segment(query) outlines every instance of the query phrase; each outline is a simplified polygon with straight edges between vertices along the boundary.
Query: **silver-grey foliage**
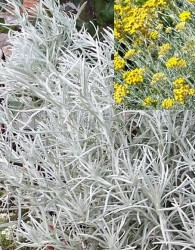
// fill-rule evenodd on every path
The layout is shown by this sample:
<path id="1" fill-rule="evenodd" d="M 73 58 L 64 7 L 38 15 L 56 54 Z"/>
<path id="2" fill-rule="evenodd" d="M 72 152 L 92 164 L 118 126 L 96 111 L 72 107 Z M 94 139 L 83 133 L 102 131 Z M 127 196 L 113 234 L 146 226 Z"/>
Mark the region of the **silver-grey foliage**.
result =
<path id="1" fill-rule="evenodd" d="M 146 250 L 158 249 L 167 250 L 195 249 L 195 216 L 194 212 L 195 206 L 195 169 L 194 129 L 195 113 L 179 111 L 130 111 L 126 114 L 114 110 L 112 101 L 113 69 L 112 55 L 113 51 L 113 39 L 112 30 L 106 29 L 102 40 L 90 36 L 84 27 L 79 33 L 76 28 L 76 17 L 70 17 L 60 11 L 58 4 L 45 0 L 46 7 L 55 15 L 49 16 L 44 8 L 38 9 L 38 18 L 34 25 L 30 24 L 25 17 L 19 19 L 23 32 L 10 34 L 13 47 L 12 57 L 0 65 L 1 81 L 5 86 L 0 88 L 0 95 L 3 99 L 0 112 L 0 121 L 5 127 L 0 135 L 0 176 L 1 186 L 7 191 L 1 199 L 4 210 L 17 213 L 17 219 L 7 224 L 14 226 L 14 236 L 20 250 L 23 246 L 38 249 L 47 249 L 47 246 L 52 246 L 56 249 L 89 250 L 129 250 L 133 249 Z M 10 197 L 14 199 L 10 205 Z"/>

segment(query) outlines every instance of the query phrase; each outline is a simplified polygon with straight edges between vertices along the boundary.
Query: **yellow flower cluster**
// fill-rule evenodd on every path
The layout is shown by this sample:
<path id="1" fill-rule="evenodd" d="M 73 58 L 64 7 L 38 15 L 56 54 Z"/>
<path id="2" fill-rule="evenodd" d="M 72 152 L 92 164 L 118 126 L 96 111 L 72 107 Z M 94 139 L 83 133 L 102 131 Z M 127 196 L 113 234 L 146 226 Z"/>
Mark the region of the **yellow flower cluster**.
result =
<path id="1" fill-rule="evenodd" d="M 153 108 L 160 109 L 179 109 L 181 104 L 187 107 L 192 107 L 193 95 L 195 99 L 195 87 L 193 66 L 195 59 L 195 46 L 193 38 L 195 34 L 193 27 L 193 23 L 195 11 L 194 0 L 185 0 L 181 1 L 169 0 L 115 0 L 114 13 L 114 34 L 116 47 L 120 53 L 115 52 L 114 59 L 114 65 L 116 80 L 114 87 L 115 92 L 114 97 L 116 103 L 122 103 L 129 108 L 144 108 L 149 109 Z M 189 83 L 184 77 L 180 77 L 180 73 L 190 79 Z M 147 66 L 147 72 L 142 70 Z M 137 97 L 138 103 L 133 102 Z"/>
<path id="2" fill-rule="evenodd" d="M 115 52 L 114 55 L 114 70 L 118 71 L 123 69 L 124 68 L 126 63 L 124 59 L 119 56 L 117 52 Z"/>
<path id="3" fill-rule="evenodd" d="M 123 1 L 123 5 L 121 0 L 116 2 L 118 3 L 114 5 L 115 18 L 114 19 L 114 35 L 115 39 L 121 39 L 126 35 L 132 35 L 140 32 L 143 34 L 147 34 L 148 32 L 151 39 L 157 39 L 158 35 L 158 31 L 151 31 L 149 32 L 149 28 L 151 27 L 152 23 L 152 18 L 155 14 L 155 11 L 159 9 L 159 8 L 163 8 L 167 6 L 167 1 L 165 0 L 151 0 L 145 1 L 147 2 L 142 5 L 138 5 L 138 6 L 133 4 L 134 1 L 129 0 L 127 1 Z"/>
<path id="4" fill-rule="evenodd" d="M 180 13 L 179 17 L 182 22 L 188 21 L 190 19 L 191 15 L 192 14 L 188 11 L 182 11 L 184 12 Z"/>
<path id="5" fill-rule="evenodd" d="M 127 6 L 129 7 L 124 8 L 124 12 L 122 18 L 123 28 L 126 33 L 131 35 L 138 31 L 144 32 L 148 24 L 148 20 L 149 14 L 148 10 L 143 8 L 135 7 Z"/>
<path id="6" fill-rule="evenodd" d="M 177 88 L 173 90 L 174 97 L 175 101 L 179 102 L 182 106 L 183 105 L 185 100 L 189 97 L 195 94 L 195 89 L 191 88 L 188 84 L 184 83 L 186 82 L 184 78 L 182 77 L 181 77 L 177 79 L 173 82 L 173 85 Z"/>
<path id="7" fill-rule="evenodd" d="M 179 102 L 179 103 L 183 105 L 185 100 L 186 99 L 190 96 L 194 95 L 195 91 L 195 89 L 191 88 L 190 87 L 190 86 L 186 84 L 187 85 L 184 85 L 180 88 L 178 89 L 174 89 L 173 91 L 174 95 L 174 99 Z"/>
<path id="8" fill-rule="evenodd" d="M 121 21 L 117 19 L 114 19 L 114 37 L 120 39 L 123 37 L 123 25 Z M 120 16 L 122 16 L 123 12 L 123 9 L 121 5 L 120 4 L 116 4 L 115 6 L 114 4 L 114 9 L 115 15 Z"/>
<path id="9" fill-rule="evenodd" d="M 142 104 L 142 106 L 147 106 L 152 105 L 157 103 L 157 100 L 153 98 L 148 96 L 148 97 L 145 98 Z"/>
<path id="10" fill-rule="evenodd" d="M 143 82 L 143 70 L 139 68 L 137 68 L 131 71 L 127 71 L 124 73 L 123 74 L 123 79 L 125 82 L 126 83 L 131 85 L 135 85 L 139 84 Z"/>
<path id="11" fill-rule="evenodd" d="M 125 54 L 124 58 L 126 59 L 130 59 L 134 54 L 135 56 L 136 50 L 135 49 L 132 49 L 128 50 Z"/>
<path id="12" fill-rule="evenodd" d="M 114 101 L 119 104 L 121 104 L 123 101 L 125 96 L 129 93 L 130 93 L 128 89 L 130 87 L 126 84 L 120 84 L 115 82 L 114 85 Z"/>
<path id="13" fill-rule="evenodd" d="M 174 81 L 173 84 L 175 87 L 179 88 L 185 83 L 185 79 L 182 77 L 180 77 Z"/>
<path id="14" fill-rule="evenodd" d="M 158 24 L 156 27 L 157 30 L 162 30 L 163 28 L 163 24 Z"/>
<path id="15" fill-rule="evenodd" d="M 172 33 L 173 29 L 172 27 L 167 27 L 165 31 L 165 33 L 169 34 Z"/>
<path id="16" fill-rule="evenodd" d="M 164 73 L 160 72 L 156 73 L 152 76 L 152 79 L 151 84 L 155 84 L 163 80 L 164 81 L 167 79 Z"/>
<path id="17" fill-rule="evenodd" d="M 168 98 L 166 99 L 164 99 L 162 103 L 162 108 L 167 109 L 169 109 L 173 107 L 175 103 L 174 99 Z"/>
<path id="18" fill-rule="evenodd" d="M 174 27 L 179 31 L 183 31 L 184 30 L 186 26 L 186 22 L 180 22 Z"/>
<path id="19" fill-rule="evenodd" d="M 170 43 L 166 43 L 161 46 L 160 47 L 158 51 L 158 55 L 160 56 L 164 56 L 171 48 L 171 47 Z"/>
<path id="20" fill-rule="evenodd" d="M 162 8 L 166 7 L 167 3 L 167 1 L 165 0 L 151 0 L 147 1 L 144 5 L 144 8 L 153 8 L 151 9 L 158 8 Z"/>
<path id="21" fill-rule="evenodd" d="M 166 67 L 169 68 L 183 68 L 187 67 L 187 65 L 186 60 L 176 57 L 171 57 L 166 63 Z"/>
<path id="22" fill-rule="evenodd" d="M 175 27 L 175 29 L 179 31 L 183 31 L 184 30 L 186 26 L 186 22 L 191 18 L 191 12 L 187 11 L 184 11 L 179 14 L 179 19 L 180 17 L 181 22 L 178 23 Z"/>
<path id="23" fill-rule="evenodd" d="M 156 40 L 157 39 L 159 34 L 158 31 L 152 31 L 148 33 L 148 37 L 151 39 Z"/>

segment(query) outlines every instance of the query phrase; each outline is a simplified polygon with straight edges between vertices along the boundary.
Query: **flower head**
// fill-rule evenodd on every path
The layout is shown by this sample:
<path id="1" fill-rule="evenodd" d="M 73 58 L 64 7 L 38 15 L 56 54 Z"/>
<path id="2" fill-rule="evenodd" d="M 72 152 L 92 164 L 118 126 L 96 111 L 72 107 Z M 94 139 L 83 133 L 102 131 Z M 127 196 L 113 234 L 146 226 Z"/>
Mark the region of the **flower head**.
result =
<path id="1" fill-rule="evenodd" d="M 166 77 L 164 73 L 160 72 L 156 73 L 152 76 L 152 79 L 151 84 L 155 84 L 160 81 L 162 80 L 166 80 Z"/>
<path id="2" fill-rule="evenodd" d="M 121 70 L 124 68 L 126 63 L 124 59 L 119 56 L 117 52 L 115 52 L 114 57 L 114 68 L 116 71 Z"/>
<path id="3" fill-rule="evenodd" d="M 171 47 L 170 43 L 166 43 L 161 46 L 160 47 L 158 53 L 159 56 L 164 56 L 171 48 Z"/>
<path id="4" fill-rule="evenodd" d="M 158 24 L 156 27 L 157 30 L 162 30 L 163 28 L 163 24 Z"/>
<path id="5" fill-rule="evenodd" d="M 174 99 L 178 102 L 183 105 L 185 100 L 189 97 L 193 95 L 194 95 L 195 91 L 195 89 L 191 88 L 188 84 L 184 83 L 187 81 L 182 77 L 180 77 L 174 81 L 173 84 L 176 89 L 173 90 L 174 95 Z"/>
<path id="6" fill-rule="evenodd" d="M 188 11 L 182 11 L 184 12 L 180 13 L 179 17 L 182 22 L 188 21 L 190 19 L 191 15 L 192 14 Z"/>
<path id="7" fill-rule="evenodd" d="M 183 21 L 183 22 L 178 23 L 175 27 L 177 30 L 181 31 L 185 29 L 186 24 L 187 23 Z"/>
<path id="8" fill-rule="evenodd" d="M 162 8 L 167 6 L 167 0 L 148 0 L 144 5 L 145 8 Z"/>
<path id="9" fill-rule="evenodd" d="M 142 104 L 142 106 L 146 106 L 154 104 L 158 103 L 157 102 L 157 100 L 153 98 L 148 96 L 148 97 L 145 98 Z"/>
<path id="10" fill-rule="evenodd" d="M 180 87 L 185 83 L 185 79 L 182 77 L 180 77 L 176 79 L 173 83 L 174 86 L 176 87 Z"/>
<path id="11" fill-rule="evenodd" d="M 171 57 L 166 63 L 166 67 L 169 68 L 183 68 L 187 67 L 187 65 L 186 60 L 176 57 Z"/>
<path id="12" fill-rule="evenodd" d="M 123 102 L 124 98 L 129 92 L 128 88 L 130 87 L 126 84 L 120 84 L 116 82 L 114 84 L 114 101 L 119 104 L 121 104 Z"/>
<path id="13" fill-rule="evenodd" d="M 154 39 L 152 40 L 156 40 L 157 39 L 159 34 L 158 31 L 151 31 L 149 34 L 149 38 Z"/>
<path id="14" fill-rule="evenodd" d="M 143 82 L 143 77 L 142 72 L 143 74 L 143 69 L 137 68 L 131 71 L 128 71 L 124 73 L 123 74 L 123 78 L 127 84 L 134 85 L 136 85 Z"/>
<path id="15" fill-rule="evenodd" d="M 131 49 L 129 50 L 128 50 L 125 54 L 124 58 L 127 59 L 131 58 L 135 53 L 137 51 L 135 49 Z"/>
<path id="16" fill-rule="evenodd" d="M 170 34 L 172 32 L 173 28 L 171 27 L 167 27 L 165 31 L 165 33 Z"/>
<path id="17" fill-rule="evenodd" d="M 166 99 L 164 99 L 161 105 L 162 105 L 162 108 L 168 109 L 172 108 L 175 102 L 174 99 L 168 98 Z"/>
<path id="18" fill-rule="evenodd" d="M 189 97 L 189 96 L 194 95 L 195 91 L 195 89 L 191 88 L 190 87 L 188 84 L 185 84 L 183 85 L 179 88 L 173 90 L 175 100 L 179 102 L 179 103 L 183 105 L 185 100 Z"/>

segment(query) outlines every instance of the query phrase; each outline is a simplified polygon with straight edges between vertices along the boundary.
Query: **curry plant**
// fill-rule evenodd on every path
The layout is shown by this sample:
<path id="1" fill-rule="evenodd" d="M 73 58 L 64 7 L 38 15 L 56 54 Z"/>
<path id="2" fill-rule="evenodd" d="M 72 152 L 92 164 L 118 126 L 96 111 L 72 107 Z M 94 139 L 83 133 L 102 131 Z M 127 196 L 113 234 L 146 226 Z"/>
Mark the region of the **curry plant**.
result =
<path id="1" fill-rule="evenodd" d="M 39 249 L 66 249 L 81 249 L 92 241 L 94 247 L 100 243 L 81 235 L 95 232 L 97 227 L 95 225 L 87 207 L 93 202 L 93 207 L 90 213 L 99 215 L 94 213 L 98 208 L 95 200 L 91 201 L 100 194 L 99 183 L 104 186 L 106 182 L 103 177 L 105 165 L 109 160 L 109 156 L 101 155 L 112 142 L 112 138 L 108 134 L 111 109 L 112 102 L 113 66 L 112 56 L 113 52 L 113 36 L 111 28 L 104 29 L 101 40 L 97 31 L 93 37 L 87 30 L 84 24 L 78 32 L 77 21 L 84 6 L 75 14 L 65 13 L 58 2 L 47 0 L 37 6 L 35 23 L 30 23 L 26 12 L 21 16 L 19 9 L 19 3 L 10 1 L 9 4 L 13 6 L 13 13 L 17 18 L 17 23 L 21 28 L 20 32 L 10 31 L 9 36 L 12 49 L 12 55 L 0 64 L 1 80 L 0 94 L 1 98 L 1 129 L 0 140 L 1 146 L 0 175 L 1 187 L 4 191 L 1 197 L 1 205 L 5 212 L 12 212 L 16 215 L 16 219 L 10 219 L 5 223 L 1 224 L 2 228 L 14 225 L 13 240 L 17 245 L 17 249 L 28 247 Z M 82 183 L 89 180 L 89 185 Z"/>
<path id="2" fill-rule="evenodd" d="M 48 0 L 44 2 L 45 8 L 37 8 L 37 21 L 32 25 L 23 14 L 21 18 L 15 5 L 15 13 L 18 17 L 18 24 L 22 27 L 20 32 L 13 31 L 9 33 L 10 39 L 13 49 L 11 57 L 0 64 L 1 80 L 0 94 L 1 98 L 0 121 L 1 125 L 0 144 L 0 184 L 4 191 L 1 195 L 1 206 L 8 214 L 8 220 L 0 225 L 0 228 L 13 227 L 12 240 L 17 244 L 16 249 L 32 248 L 37 249 L 101 250 L 108 249 L 112 250 L 153 249 L 169 250 L 194 249 L 194 213 L 195 199 L 194 190 L 195 186 L 194 159 L 194 128 L 195 114 L 191 111 L 150 111 L 116 110 L 113 101 L 113 33 L 111 29 L 104 29 L 103 39 L 99 39 L 98 30 L 94 38 L 87 32 L 85 26 L 78 32 L 75 24 L 80 13 L 70 16 L 63 12 L 57 2 Z M 15 217 L 9 216 L 12 212 Z"/>

